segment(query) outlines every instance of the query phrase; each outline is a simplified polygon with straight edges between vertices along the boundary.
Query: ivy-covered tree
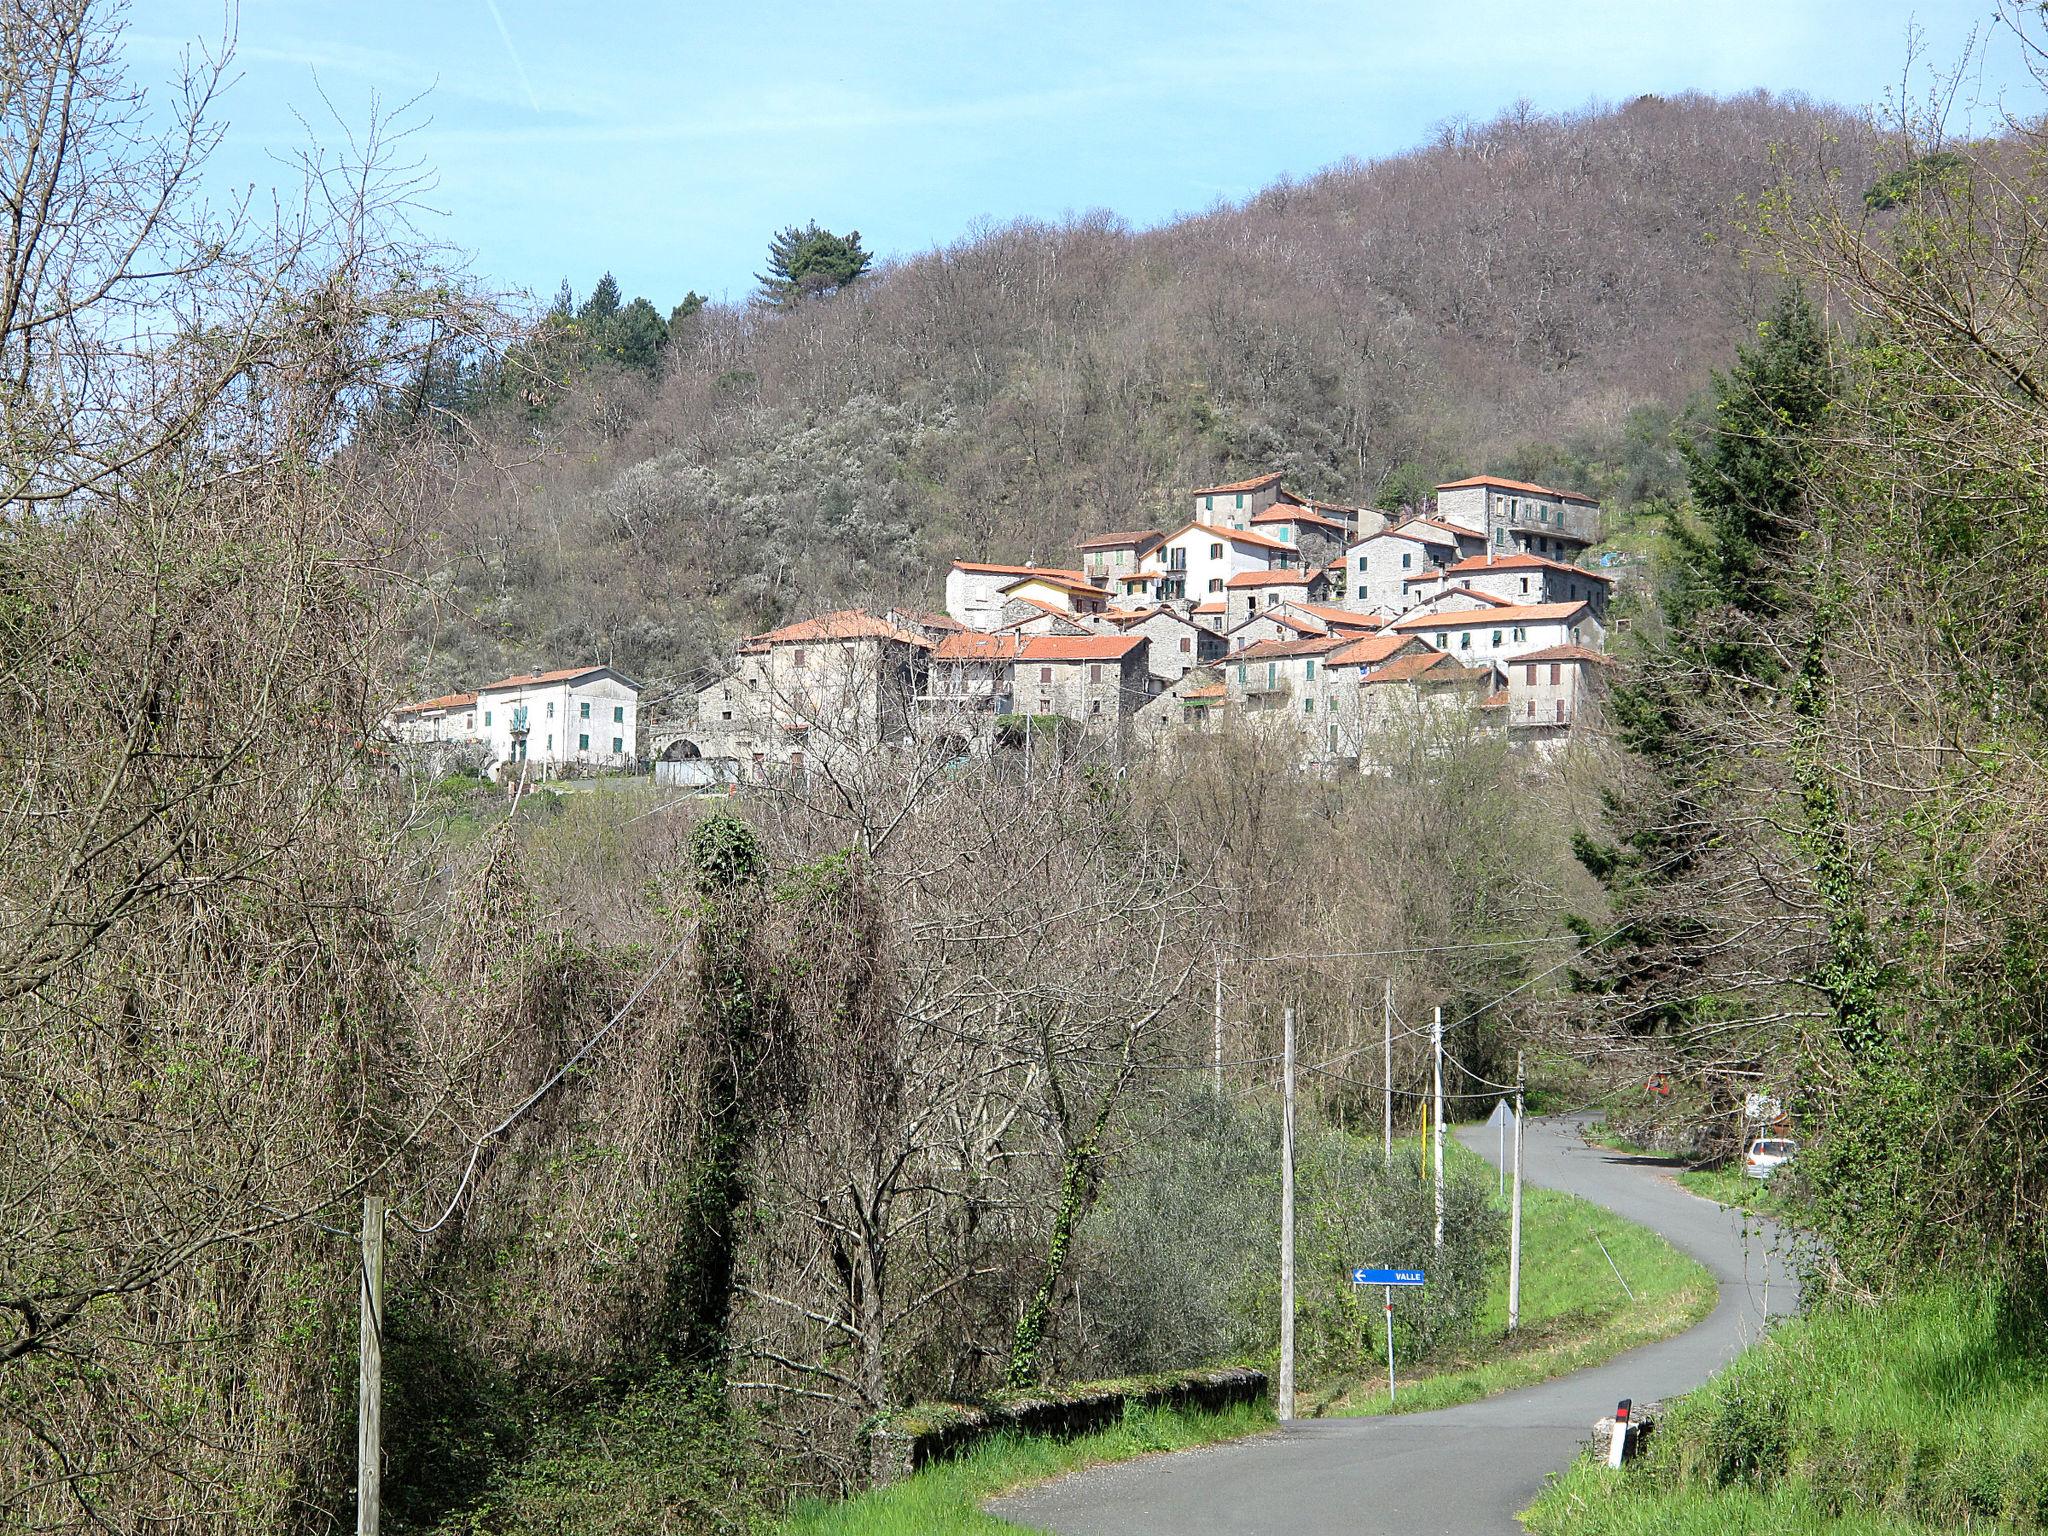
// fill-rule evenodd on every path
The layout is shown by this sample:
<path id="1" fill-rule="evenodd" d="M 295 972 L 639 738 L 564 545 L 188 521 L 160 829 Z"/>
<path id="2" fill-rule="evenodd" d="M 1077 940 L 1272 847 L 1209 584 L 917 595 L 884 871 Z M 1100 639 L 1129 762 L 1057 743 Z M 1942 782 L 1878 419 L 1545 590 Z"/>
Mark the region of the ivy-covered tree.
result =
<path id="1" fill-rule="evenodd" d="M 874 257 L 862 245 L 858 229 L 842 236 L 825 229 L 814 221 L 803 227 L 792 225 L 777 233 L 770 241 L 766 271 L 757 275 L 762 300 L 784 308 L 808 298 L 824 297 L 850 286 L 869 270 Z"/>

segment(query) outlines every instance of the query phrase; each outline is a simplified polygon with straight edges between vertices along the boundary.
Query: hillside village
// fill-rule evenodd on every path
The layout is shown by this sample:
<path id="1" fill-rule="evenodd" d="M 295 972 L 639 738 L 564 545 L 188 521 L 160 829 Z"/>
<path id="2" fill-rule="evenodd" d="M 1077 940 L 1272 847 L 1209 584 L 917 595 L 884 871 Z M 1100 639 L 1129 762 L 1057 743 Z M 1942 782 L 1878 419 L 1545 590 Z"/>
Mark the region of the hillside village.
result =
<path id="1" fill-rule="evenodd" d="M 1051 729 L 1151 749 L 1231 720 L 1268 732 L 1301 768 L 1328 771 L 1373 765 L 1375 741 L 1403 722 L 1466 717 L 1544 752 L 1595 726 L 1607 668 L 1611 574 L 1577 563 L 1599 536 L 1599 504 L 1579 494 L 1486 474 L 1437 486 L 1433 510 L 1402 515 L 1297 496 L 1277 472 L 1188 492 L 1187 521 L 1177 528 L 1109 532 L 1081 541 L 1072 567 L 955 560 L 944 578 L 943 611 L 845 609 L 801 620 L 742 640 L 729 672 L 681 701 L 672 718 L 649 722 L 642 754 L 637 683 L 605 665 L 517 675 L 396 710 L 388 726 L 399 743 L 471 751 L 488 771 L 519 762 L 542 774 L 626 768 L 653 756 L 660 778 L 685 784 L 741 779 L 914 740 L 977 756 Z"/>

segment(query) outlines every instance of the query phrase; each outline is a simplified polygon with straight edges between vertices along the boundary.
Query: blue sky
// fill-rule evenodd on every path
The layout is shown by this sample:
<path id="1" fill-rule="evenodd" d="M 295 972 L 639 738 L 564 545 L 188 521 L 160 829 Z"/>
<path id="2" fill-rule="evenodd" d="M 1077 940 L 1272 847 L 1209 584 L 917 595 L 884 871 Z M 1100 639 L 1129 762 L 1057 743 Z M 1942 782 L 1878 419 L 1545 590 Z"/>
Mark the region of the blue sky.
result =
<path id="1" fill-rule="evenodd" d="M 1109 208 L 1140 227 L 1248 194 L 1283 174 L 1303 175 L 1346 156 L 1379 157 L 1419 144 L 1445 118 L 1486 119 L 1522 96 L 1547 110 L 1695 88 L 1723 94 L 1762 86 L 1860 105 L 1898 87 L 1910 27 L 1921 31 L 1925 59 L 1947 67 L 1985 23 L 1991 0 L 1455 0 L 1451 4 L 1110 0 L 894 0 L 767 7 L 654 0 L 244 0 L 237 25 L 239 80 L 223 107 L 229 135 L 209 173 L 219 189 L 275 182 L 275 157 L 307 142 L 301 117 L 332 139 L 332 108 L 350 122 L 417 97 L 414 146 L 439 172 L 432 232 L 473 254 L 474 271 L 496 284 L 549 294 L 566 274 L 581 294 L 603 269 L 665 309 L 692 286 L 717 298 L 744 298 L 771 230 L 808 219 L 862 234 L 885 257 L 955 241 L 977 222 Z M 131 14 L 130 53 L 143 80 L 162 78 L 184 41 L 221 35 L 222 0 L 142 0 Z M 2029 104 L 2032 92 L 2007 41 L 1995 39 L 1967 94 Z"/>

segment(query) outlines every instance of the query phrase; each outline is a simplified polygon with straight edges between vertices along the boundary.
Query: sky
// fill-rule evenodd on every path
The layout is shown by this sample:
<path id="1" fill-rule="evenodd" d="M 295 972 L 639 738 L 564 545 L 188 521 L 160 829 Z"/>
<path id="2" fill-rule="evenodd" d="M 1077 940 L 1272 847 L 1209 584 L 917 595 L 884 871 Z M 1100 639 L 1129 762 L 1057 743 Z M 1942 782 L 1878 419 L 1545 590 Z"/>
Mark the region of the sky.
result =
<path id="1" fill-rule="evenodd" d="M 380 107 L 415 128 L 408 144 L 436 173 L 425 228 L 470 255 L 472 272 L 493 286 L 550 296 L 566 275 L 580 296 L 605 269 L 665 312 L 690 289 L 735 302 L 749 293 L 770 233 L 792 222 L 855 230 L 885 260 L 954 243 L 980 224 L 1109 209 L 1139 228 L 1247 196 L 1284 175 L 1302 176 L 1346 157 L 1378 158 L 1419 145 L 1445 120 L 1486 121 L 1521 98 L 1548 112 L 1692 89 L 1724 94 L 1764 88 L 1860 106 L 1897 92 L 1915 33 L 1925 62 L 1950 68 L 1987 29 L 1992 0 L 1405 0 L 1037 0 L 874 0 L 769 6 L 677 0 L 247 0 L 232 15 L 236 80 L 219 110 L 226 135 L 206 174 L 215 192 L 279 184 L 281 161 L 315 137 L 331 145 Z M 223 0 L 135 0 L 126 47 L 141 82 L 168 79 L 183 48 L 223 36 Z M 1968 78 L 1966 98 L 2030 107 L 2037 93 L 2007 38 L 1993 37 Z"/>

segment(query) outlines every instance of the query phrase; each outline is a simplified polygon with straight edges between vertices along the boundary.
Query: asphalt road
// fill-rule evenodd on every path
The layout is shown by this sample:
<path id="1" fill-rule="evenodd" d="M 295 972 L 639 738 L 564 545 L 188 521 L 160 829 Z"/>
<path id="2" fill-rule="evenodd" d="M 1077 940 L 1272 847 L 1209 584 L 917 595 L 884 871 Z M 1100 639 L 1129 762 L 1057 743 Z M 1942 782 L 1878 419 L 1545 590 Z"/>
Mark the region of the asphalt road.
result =
<path id="1" fill-rule="evenodd" d="M 1680 1189 L 1657 1163 L 1586 1146 L 1576 1119 L 1530 1120 L 1525 1136 L 1528 1180 L 1580 1195 L 1657 1231 L 1707 1265 L 1721 1285 L 1717 1307 L 1706 1321 L 1686 1333 L 1554 1381 L 1450 1409 L 1414 1415 L 1300 1421 L 1248 1440 L 1089 1470 L 1000 1499 L 988 1507 L 1003 1519 L 1071 1536 L 1432 1536 L 1520 1531 L 1516 1513 L 1530 1503 L 1551 1471 L 1561 1470 L 1586 1443 L 1592 1426 L 1624 1396 L 1643 1402 L 1674 1396 L 1699 1384 L 1757 1336 L 1765 1316 L 1796 1307 L 1796 1282 L 1776 1252 L 1772 1234 L 1744 1236 L 1741 1217 Z M 1460 1136 L 1490 1161 L 1497 1147 L 1494 1134 L 1475 1127 Z"/>

